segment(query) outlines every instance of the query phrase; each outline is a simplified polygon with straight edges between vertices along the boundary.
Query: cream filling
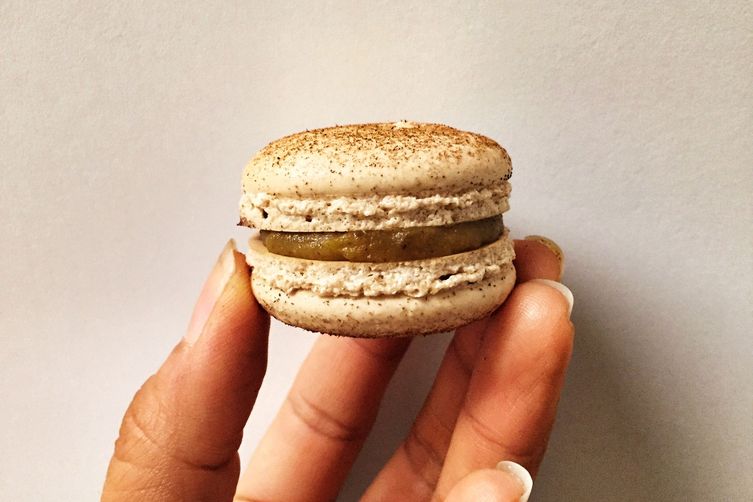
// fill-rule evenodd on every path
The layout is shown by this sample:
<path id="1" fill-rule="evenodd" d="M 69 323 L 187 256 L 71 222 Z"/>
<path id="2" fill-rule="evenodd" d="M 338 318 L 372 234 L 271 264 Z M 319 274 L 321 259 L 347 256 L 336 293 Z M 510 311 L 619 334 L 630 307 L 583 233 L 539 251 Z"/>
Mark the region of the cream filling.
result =
<path id="1" fill-rule="evenodd" d="M 240 204 L 240 211 L 242 222 L 261 229 L 277 231 L 340 231 L 392 229 L 409 227 L 446 225 L 485 218 L 503 213 L 509 209 L 508 197 L 510 192 L 510 184 L 506 181 L 495 187 L 469 190 L 459 194 L 435 194 L 423 196 L 403 195 L 378 195 L 363 197 L 341 197 L 309 199 L 278 196 L 264 192 L 243 194 Z"/>
<path id="2" fill-rule="evenodd" d="M 499 277 L 509 272 L 514 256 L 513 246 L 505 231 L 504 236 L 493 243 L 474 251 L 439 258 L 391 263 L 360 263 L 307 260 L 285 257 L 269 253 L 259 239 L 253 238 L 249 244 L 249 262 L 253 264 L 255 277 L 288 294 L 301 290 L 307 290 L 323 297 L 370 297 L 404 295 L 417 298 L 425 297 L 466 284 Z"/>

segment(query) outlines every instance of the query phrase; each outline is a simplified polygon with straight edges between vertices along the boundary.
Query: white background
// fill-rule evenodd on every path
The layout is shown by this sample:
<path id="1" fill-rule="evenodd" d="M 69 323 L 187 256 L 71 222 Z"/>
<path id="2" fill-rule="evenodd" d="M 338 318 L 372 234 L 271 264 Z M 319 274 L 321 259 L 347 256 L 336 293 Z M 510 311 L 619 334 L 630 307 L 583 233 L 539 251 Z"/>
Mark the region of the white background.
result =
<path id="1" fill-rule="evenodd" d="M 539 232 L 559 241 L 568 254 L 565 281 L 575 293 L 576 349 L 549 453 L 536 484 L 534 499 L 545 501 L 750 501 L 753 497 L 753 9 L 748 1 L 517 1 L 495 2 L 197 2 L 50 2 L 0 1 L 0 470 L 0 499 L 9 501 L 97 499 L 120 418 L 133 393 L 181 337 L 200 285 L 228 236 L 243 242 L 248 231 L 236 228 L 241 169 L 253 152 L 282 134 L 337 123 L 406 119 L 441 122 L 487 134 L 507 146 L 514 163 L 512 210 L 505 219 L 517 236 Z M 354 500 L 406 430 L 424 395 L 447 336 L 416 340 L 389 391 L 377 427 L 340 500 Z M 246 434 L 245 456 L 273 414 L 314 337 L 274 324 L 269 374 Z"/>

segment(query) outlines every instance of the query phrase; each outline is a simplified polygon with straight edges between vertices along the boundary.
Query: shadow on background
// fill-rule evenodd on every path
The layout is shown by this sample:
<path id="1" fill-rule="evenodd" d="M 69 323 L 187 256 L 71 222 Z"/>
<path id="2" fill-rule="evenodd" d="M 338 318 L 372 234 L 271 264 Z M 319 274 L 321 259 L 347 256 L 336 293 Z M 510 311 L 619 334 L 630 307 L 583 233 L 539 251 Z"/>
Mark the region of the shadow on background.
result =
<path id="1" fill-rule="evenodd" d="M 550 446 L 537 482 L 534 500 L 664 501 L 731 500 L 698 474 L 700 464 L 720 462 L 711 438 L 699 438 L 693 431 L 701 429 L 711 410 L 696 412 L 689 408 L 694 384 L 682 375 L 695 369 L 670 365 L 662 354 L 668 350 L 683 351 L 682 347 L 667 347 L 687 334 L 687 321 L 665 314 L 678 311 L 668 305 L 674 300 L 657 294 L 651 283 L 663 278 L 641 278 L 642 284 L 636 285 L 636 279 L 626 277 L 620 292 L 619 279 L 584 275 L 569 282 L 577 300 L 573 320 L 576 326 L 575 349 Z M 700 309 L 702 305 L 686 305 L 687 312 Z M 609 284 L 616 290 L 607 293 L 600 285 Z"/>

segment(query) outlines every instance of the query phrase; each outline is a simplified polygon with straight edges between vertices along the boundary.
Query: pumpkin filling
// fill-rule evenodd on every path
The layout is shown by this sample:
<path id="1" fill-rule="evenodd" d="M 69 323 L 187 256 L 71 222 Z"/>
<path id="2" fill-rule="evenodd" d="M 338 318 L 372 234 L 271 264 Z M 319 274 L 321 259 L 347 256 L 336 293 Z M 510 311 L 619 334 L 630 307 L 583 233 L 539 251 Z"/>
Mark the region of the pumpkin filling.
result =
<path id="1" fill-rule="evenodd" d="M 417 260 L 451 255 L 478 249 L 497 240 L 504 232 L 502 214 L 488 218 L 443 226 L 414 227 L 392 230 L 378 230 L 339 232 L 298 232 L 260 231 L 261 239 L 269 252 L 280 255 L 311 260 L 365 262 L 379 263 Z"/>

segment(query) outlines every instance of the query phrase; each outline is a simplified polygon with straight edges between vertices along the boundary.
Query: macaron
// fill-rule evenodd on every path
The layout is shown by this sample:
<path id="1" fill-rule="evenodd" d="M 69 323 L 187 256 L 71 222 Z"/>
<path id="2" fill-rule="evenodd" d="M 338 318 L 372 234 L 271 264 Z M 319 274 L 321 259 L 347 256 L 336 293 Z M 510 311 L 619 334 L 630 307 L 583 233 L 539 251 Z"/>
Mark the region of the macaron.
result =
<path id="1" fill-rule="evenodd" d="M 311 331 L 351 337 L 409 336 L 449 331 L 490 314 L 502 304 L 515 283 L 514 250 L 502 217 L 509 207 L 511 160 L 504 148 L 488 137 L 442 125 L 402 121 L 398 122 L 339 126 L 301 132 L 276 140 L 262 149 L 250 161 L 243 172 L 240 224 L 260 230 L 249 241 L 248 263 L 252 266 L 252 292 L 260 304 L 279 321 Z"/>

